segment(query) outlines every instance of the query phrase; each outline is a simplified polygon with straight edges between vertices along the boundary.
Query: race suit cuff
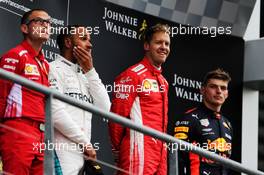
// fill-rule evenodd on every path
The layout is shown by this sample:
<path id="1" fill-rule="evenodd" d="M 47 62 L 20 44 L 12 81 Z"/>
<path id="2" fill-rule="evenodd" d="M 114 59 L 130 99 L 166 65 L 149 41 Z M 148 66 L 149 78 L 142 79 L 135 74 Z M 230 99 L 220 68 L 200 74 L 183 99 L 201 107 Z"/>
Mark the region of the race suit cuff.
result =
<path id="1" fill-rule="evenodd" d="M 96 68 L 93 68 L 90 70 L 85 74 L 86 78 L 91 80 L 94 79 L 98 79 L 99 77 L 95 69 Z"/>

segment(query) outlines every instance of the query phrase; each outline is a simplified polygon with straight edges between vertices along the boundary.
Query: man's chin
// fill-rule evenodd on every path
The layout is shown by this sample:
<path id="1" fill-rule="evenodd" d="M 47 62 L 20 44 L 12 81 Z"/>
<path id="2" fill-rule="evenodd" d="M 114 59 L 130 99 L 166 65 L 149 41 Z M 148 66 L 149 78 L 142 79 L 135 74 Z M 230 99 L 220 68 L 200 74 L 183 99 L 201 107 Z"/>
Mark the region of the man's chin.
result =
<path id="1" fill-rule="evenodd" d="M 215 101 L 214 104 L 216 106 L 222 106 L 224 102 L 222 101 Z"/>
<path id="2" fill-rule="evenodd" d="M 163 58 L 161 58 L 160 61 L 161 64 L 165 63 L 167 57 Z"/>
<path id="3" fill-rule="evenodd" d="M 45 41 L 49 39 L 50 35 L 48 34 L 40 34 L 42 35 L 38 36 L 38 39 Z"/>

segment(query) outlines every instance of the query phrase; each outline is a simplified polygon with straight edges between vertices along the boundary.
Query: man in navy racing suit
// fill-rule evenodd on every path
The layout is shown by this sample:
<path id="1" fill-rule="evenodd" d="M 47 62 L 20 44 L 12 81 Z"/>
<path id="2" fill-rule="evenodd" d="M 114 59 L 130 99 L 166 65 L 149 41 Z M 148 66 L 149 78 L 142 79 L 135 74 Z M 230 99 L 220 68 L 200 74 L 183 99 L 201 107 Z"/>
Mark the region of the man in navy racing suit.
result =
<path id="1" fill-rule="evenodd" d="M 230 123 L 227 118 L 223 116 L 221 112 L 221 108 L 223 104 L 228 96 L 228 84 L 231 79 L 229 74 L 220 69 L 215 70 L 210 72 L 205 76 L 203 84 L 201 90 L 203 97 L 203 104 L 197 107 L 187 111 L 184 116 L 180 117 L 175 123 L 174 134 L 175 137 L 189 142 L 227 158 L 231 157 L 232 139 L 232 128 Z M 179 153 L 179 174 L 198 175 L 228 175 L 227 169 L 218 163 L 212 160 L 207 159 L 191 152 L 187 152 L 180 150 Z"/>

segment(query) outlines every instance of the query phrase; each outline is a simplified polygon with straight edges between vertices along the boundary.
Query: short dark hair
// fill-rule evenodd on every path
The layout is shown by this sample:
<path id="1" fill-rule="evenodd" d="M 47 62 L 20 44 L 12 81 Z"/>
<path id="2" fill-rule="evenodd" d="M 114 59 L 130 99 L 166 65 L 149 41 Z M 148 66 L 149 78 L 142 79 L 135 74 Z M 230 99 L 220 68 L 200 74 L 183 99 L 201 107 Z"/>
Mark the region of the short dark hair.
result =
<path id="1" fill-rule="evenodd" d="M 231 78 L 228 72 L 224 71 L 222 68 L 218 68 L 216 69 L 211 71 L 206 74 L 203 81 L 202 85 L 205 86 L 206 86 L 209 80 L 212 79 L 216 79 L 226 81 L 229 83 L 231 80 Z"/>
<path id="2" fill-rule="evenodd" d="M 40 9 L 33 9 L 27 12 L 25 12 L 21 19 L 21 24 L 25 24 L 29 22 L 29 18 L 32 13 L 36 11 L 42 11 L 47 13 L 46 10 L 42 9 L 38 8 Z"/>
<path id="3" fill-rule="evenodd" d="M 163 24 L 159 23 L 147 29 L 144 35 L 144 42 L 150 43 L 150 42 L 152 38 L 154 33 L 159 32 L 165 32 L 169 34 L 169 26 L 167 24 Z"/>
<path id="4" fill-rule="evenodd" d="M 64 40 L 69 37 L 73 35 L 72 34 L 71 30 L 76 29 L 74 28 L 84 27 L 86 26 L 80 25 L 68 25 L 68 26 L 61 28 L 57 37 L 57 43 L 59 47 L 60 51 L 62 51 L 64 49 L 65 45 Z"/>

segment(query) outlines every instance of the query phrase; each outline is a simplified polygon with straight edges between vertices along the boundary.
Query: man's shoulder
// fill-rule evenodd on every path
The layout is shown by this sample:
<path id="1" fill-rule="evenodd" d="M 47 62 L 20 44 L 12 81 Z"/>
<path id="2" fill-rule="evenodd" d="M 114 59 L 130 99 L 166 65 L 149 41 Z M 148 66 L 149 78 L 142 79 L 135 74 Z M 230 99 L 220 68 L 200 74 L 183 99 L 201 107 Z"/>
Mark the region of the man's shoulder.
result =
<path id="1" fill-rule="evenodd" d="M 68 71 L 67 67 L 63 64 L 62 64 L 61 60 L 57 59 L 55 59 L 55 60 L 49 63 L 49 67 L 50 75 L 52 75 L 58 78 L 59 77 L 63 77 L 65 73 L 66 72 Z"/>
<path id="2" fill-rule="evenodd" d="M 52 60 L 49 64 L 51 68 L 52 67 L 59 65 L 60 60 L 56 59 L 53 61 Z"/>
<path id="3" fill-rule="evenodd" d="M 184 116 L 193 116 L 198 119 L 199 119 L 199 115 L 201 112 L 199 108 L 200 107 L 195 107 L 191 108 L 187 110 L 184 112 Z"/>
<path id="4" fill-rule="evenodd" d="M 146 69 L 145 65 L 143 64 L 141 63 L 143 62 L 139 62 L 139 63 L 133 65 L 128 68 L 127 70 L 135 73 L 136 74 L 137 74 L 144 70 L 145 69 Z"/>
<path id="5" fill-rule="evenodd" d="M 2 57 L 4 58 L 5 57 L 11 57 L 9 56 L 17 57 L 17 58 L 21 57 L 25 54 L 29 52 L 23 47 L 22 46 L 21 44 L 17 45 L 16 47 L 12 48 L 5 53 L 4 53 Z"/>
<path id="6" fill-rule="evenodd" d="M 199 108 L 200 107 L 194 107 L 192 108 L 191 108 L 185 111 L 181 117 L 179 117 L 179 120 L 183 120 L 194 121 L 194 122 L 197 121 L 198 123 L 201 118 L 201 112 Z"/>
<path id="7" fill-rule="evenodd" d="M 184 114 L 177 119 L 175 123 L 175 128 L 176 126 L 175 130 L 179 130 L 179 128 L 183 127 L 181 126 L 196 127 L 200 125 L 201 116 L 201 112 L 199 108 L 200 107 L 194 107 L 190 109 L 189 109 L 185 112 L 184 113 Z"/>
<path id="8" fill-rule="evenodd" d="M 61 57 L 57 56 L 57 58 L 53 61 L 49 63 L 51 69 L 53 69 L 63 71 L 67 71 L 67 68 L 71 66 L 71 65 L 62 59 Z"/>
<path id="9" fill-rule="evenodd" d="M 141 63 L 143 62 L 138 62 L 140 63 L 137 63 L 129 67 L 120 74 L 119 75 L 118 77 L 129 76 L 129 75 L 134 77 L 138 77 L 142 74 L 141 73 L 147 70 L 146 66 L 143 64 Z"/>

